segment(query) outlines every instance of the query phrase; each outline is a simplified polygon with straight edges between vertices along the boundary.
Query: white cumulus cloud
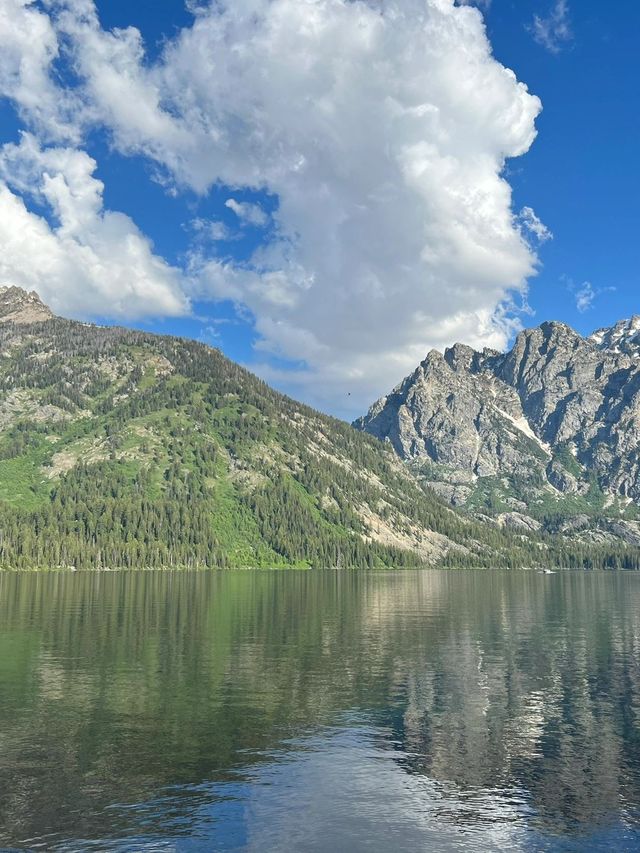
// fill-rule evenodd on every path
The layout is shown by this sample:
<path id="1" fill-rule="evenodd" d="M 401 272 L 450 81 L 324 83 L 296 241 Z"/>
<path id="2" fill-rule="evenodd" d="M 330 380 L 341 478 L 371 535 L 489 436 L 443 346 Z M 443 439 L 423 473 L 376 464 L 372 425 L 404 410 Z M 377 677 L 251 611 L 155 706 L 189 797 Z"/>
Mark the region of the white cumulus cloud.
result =
<path id="1" fill-rule="evenodd" d="M 103 184 L 92 175 L 97 165 L 85 152 L 63 147 L 41 148 L 34 136 L 25 133 L 19 145 L 7 144 L 0 151 L 0 282 L 36 290 L 57 311 L 78 316 L 136 317 L 184 314 L 189 304 L 181 291 L 181 275 L 153 253 L 151 245 L 127 215 L 103 209 Z M 48 212 L 47 218 L 28 208 L 28 199 L 33 199 Z"/>
<path id="2" fill-rule="evenodd" d="M 63 90 L 55 83 L 53 65 L 60 56 L 59 42 L 54 24 L 47 14 L 37 8 L 34 0 L 0 0 L 0 95 L 12 99 L 20 112 L 27 116 L 33 128 L 42 132 L 49 138 L 57 140 L 66 139 L 78 140 L 80 135 L 79 120 L 83 110 L 82 102 L 73 91 Z"/>
<path id="3" fill-rule="evenodd" d="M 189 272 L 195 282 L 192 294 L 204 299 L 232 299 L 253 314 L 266 375 L 271 354 L 307 364 L 296 374 L 286 374 L 282 381 L 299 383 L 308 399 L 336 406 L 347 386 L 355 408 L 386 391 L 432 347 L 458 341 L 503 347 L 515 326 L 507 305 L 526 291 L 526 279 L 535 272 L 537 258 L 512 207 L 511 189 L 503 173 L 506 159 L 523 155 L 533 143 L 540 102 L 494 57 L 478 10 L 449 0 L 359 0 L 224 0 L 197 7 L 193 25 L 168 42 L 158 62 L 148 62 L 138 30 L 102 31 L 91 0 L 46 0 L 48 21 L 65 53 L 80 81 L 81 121 L 105 125 L 120 151 L 141 153 L 153 159 L 175 183 L 205 194 L 214 184 L 277 196 L 272 238 L 241 264 L 206 253 L 202 245 L 194 245 Z M 51 102 L 44 98 L 37 119 L 41 125 L 48 109 L 52 122 L 61 122 Z M 230 199 L 240 219 L 262 225 L 240 202 Z M 527 227 L 538 239 L 545 234 L 537 216 Z M 27 115 L 32 105 L 22 96 L 21 107 Z"/>

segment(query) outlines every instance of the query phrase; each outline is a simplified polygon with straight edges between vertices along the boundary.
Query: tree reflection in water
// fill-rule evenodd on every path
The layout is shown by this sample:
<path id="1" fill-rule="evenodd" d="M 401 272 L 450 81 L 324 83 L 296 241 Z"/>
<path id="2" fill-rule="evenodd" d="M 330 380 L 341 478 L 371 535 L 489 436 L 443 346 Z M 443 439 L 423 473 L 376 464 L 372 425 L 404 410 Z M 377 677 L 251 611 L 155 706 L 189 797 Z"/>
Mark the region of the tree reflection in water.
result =
<path id="1" fill-rule="evenodd" d="M 307 849 L 328 849 L 369 836 L 368 849 L 385 849 L 392 836 L 398 850 L 429 842 L 470 850 L 480 834 L 485 843 L 520 847 L 574 843 L 622 845 L 636 836 L 640 773 L 640 575 L 563 573 L 549 578 L 532 573 L 452 572 L 353 573 L 327 572 L 150 573 L 0 576 L 0 844 L 86 849 L 90 838 L 114 850 L 120 837 L 124 849 L 180 838 L 179 850 L 199 837 L 221 849 L 277 848 L 289 837 Z"/>

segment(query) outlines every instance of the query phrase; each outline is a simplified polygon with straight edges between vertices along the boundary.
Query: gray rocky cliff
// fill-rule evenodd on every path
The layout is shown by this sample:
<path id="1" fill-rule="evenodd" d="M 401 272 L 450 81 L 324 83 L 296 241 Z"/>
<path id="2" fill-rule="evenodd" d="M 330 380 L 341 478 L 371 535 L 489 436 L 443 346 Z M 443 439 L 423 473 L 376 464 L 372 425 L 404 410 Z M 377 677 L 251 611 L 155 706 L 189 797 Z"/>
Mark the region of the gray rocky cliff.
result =
<path id="1" fill-rule="evenodd" d="M 527 506 L 570 495 L 606 504 L 615 499 L 623 505 L 640 502 L 640 317 L 635 317 L 585 338 L 563 323 L 547 323 L 519 334 L 511 350 L 504 354 L 489 350 L 478 352 L 459 344 L 441 354 L 434 351 L 392 393 L 378 401 L 355 426 L 391 443 L 400 457 L 425 473 L 439 493 L 457 503 L 473 495 L 476 483 L 493 481 L 500 492 L 501 509 L 513 508 L 513 499 Z"/>
<path id="2" fill-rule="evenodd" d="M 54 318 L 54 314 L 41 300 L 35 291 L 28 292 L 19 287 L 11 285 L 0 286 L 0 322 L 12 322 L 16 324 L 26 324 L 44 321 Z"/>

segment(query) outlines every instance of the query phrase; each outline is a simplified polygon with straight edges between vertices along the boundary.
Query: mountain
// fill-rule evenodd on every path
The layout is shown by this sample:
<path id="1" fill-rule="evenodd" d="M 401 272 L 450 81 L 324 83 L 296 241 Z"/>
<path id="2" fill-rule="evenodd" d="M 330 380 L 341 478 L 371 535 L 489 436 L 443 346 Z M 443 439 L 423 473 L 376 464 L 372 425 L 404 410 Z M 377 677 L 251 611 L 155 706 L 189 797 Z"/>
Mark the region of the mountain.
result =
<path id="1" fill-rule="evenodd" d="M 11 287 L 0 289 L 0 569 L 212 567 L 384 567 L 436 565 L 507 566 L 557 565 L 640 567 L 640 551 L 614 537 L 586 544 L 565 533 L 489 523 L 454 509 L 436 494 L 423 473 L 404 464 L 390 445 L 278 393 L 217 350 L 191 340 L 76 322 L 56 317 L 35 294 Z M 513 437 L 542 455 L 542 445 L 504 416 Z M 472 386 L 468 368 L 446 369 L 458 377 L 460 405 Z M 441 441 L 440 452 L 454 458 L 458 442 Z M 469 460 L 463 453 L 457 461 L 459 471 Z M 456 364 L 463 352 L 446 357 Z"/>
<path id="2" fill-rule="evenodd" d="M 0 286 L 0 322 L 11 322 L 15 324 L 24 324 L 35 323 L 52 319 L 54 315 L 48 307 L 41 300 L 38 294 L 34 290 L 28 293 L 21 288 L 14 286 Z"/>
<path id="3" fill-rule="evenodd" d="M 640 354 L 640 316 L 634 315 L 631 319 L 620 321 L 612 327 L 600 329 L 592 334 L 589 339 L 600 349 L 615 352 L 623 352 L 632 356 Z"/>
<path id="4" fill-rule="evenodd" d="M 415 479 L 389 448 L 340 421 L 321 414 L 278 393 L 216 350 L 197 342 L 124 329 L 100 327 L 55 317 L 37 296 L 14 287 L 0 288 L 0 568 L 97 568 L 191 566 L 386 566 L 431 564 L 460 557 L 475 564 L 527 560 L 519 540 L 496 536 L 456 514 Z"/>
<path id="5" fill-rule="evenodd" d="M 516 528 L 570 533 L 583 541 L 602 542 L 619 539 L 640 545 L 640 368 L 640 316 L 585 338 L 563 323 L 551 322 L 519 334 L 510 352 L 476 351 L 458 343 L 443 354 L 434 351 L 391 393 L 377 402 L 354 426 L 392 445 L 397 453 L 440 496 L 474 514 L 497 518 L 499 522 Z"/>

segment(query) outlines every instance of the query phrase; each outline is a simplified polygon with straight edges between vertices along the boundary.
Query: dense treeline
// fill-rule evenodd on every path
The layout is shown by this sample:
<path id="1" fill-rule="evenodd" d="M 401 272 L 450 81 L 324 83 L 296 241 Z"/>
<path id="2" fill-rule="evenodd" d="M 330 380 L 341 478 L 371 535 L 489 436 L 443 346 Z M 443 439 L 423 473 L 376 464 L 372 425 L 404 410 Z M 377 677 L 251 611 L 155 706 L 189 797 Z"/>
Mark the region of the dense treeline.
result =
<path id="1" fill-rule="evenodd" d="M 232 523 L 250 526 L 256 517 L 254 548 L 237 556 L 216 534 L 216 519 L 229 508 L 218 505 L 215 489 L 206 487 L 199 475 L 175 465 L 166 470 L 166 485 L 159 499 L 152 499 L 153 484 L 148 473 L 141 471 L 130 478 L 118 462 L 105 462 L 90 466 L 79 465 L 63 478 L 47 503 L 35 511 L 21 511 L 0 503 L 0 566 L 26 569 L 35 567 L 120 568 L 153 567 L 222 567 L 237 565 L 273 565 L 360 566 L 409 565 L 417 563 L 411 554 L 366 543 L 350 529 L 341 530 L 320 519 L 297 496 L 285 478 L 234 505 Z"/>
<path id="2" fill-rule="evenodd" d="M 493 559 L 489 553 L 488 558 L 480 559 L 474 554 L 462 554 L 458 552 L 451 552 L 443 557 L 440 564 L 444 567 L 464 567 L 469 568 L 484 567 L 526 568 L 549 567 L 568 569 L 603 570 L 640 570 L 640 549 L 622 544 L 598 545 L 589 545 L 578 542 L 559 542 L 552 537 L 546 536 L 541 538 L 532 537 L 529 543 L 522 542 L 518 547 L 505 546 Z"/>
<path id="3" fill-rule="evenodd" d="M 0 435 L 0 561 L 1 567 L 201 567 L 297 565 L 359 567 L 422 565 L 430 549 L 420 547 L 433 530 L 449 540 L 448 550 L 440 543 L 442 560 L 446 565 L 519 566 L 548 562 L 567 566 L 639 568 L 637 550 L 559 546 L 557 537 L 526 537 L 475 522 L 451 510 L 400 466 L 390 450 L 371 437 L 280 394 L 217 351 L 195 342 L 122 329 L 98 328 L 59 319 L 26 327 L 0 326 L 0 391 L 5 398 L 12 394 L 12 417 Z M 409 547 L 385 544 L 384 526 L 399 534 Z"/>

